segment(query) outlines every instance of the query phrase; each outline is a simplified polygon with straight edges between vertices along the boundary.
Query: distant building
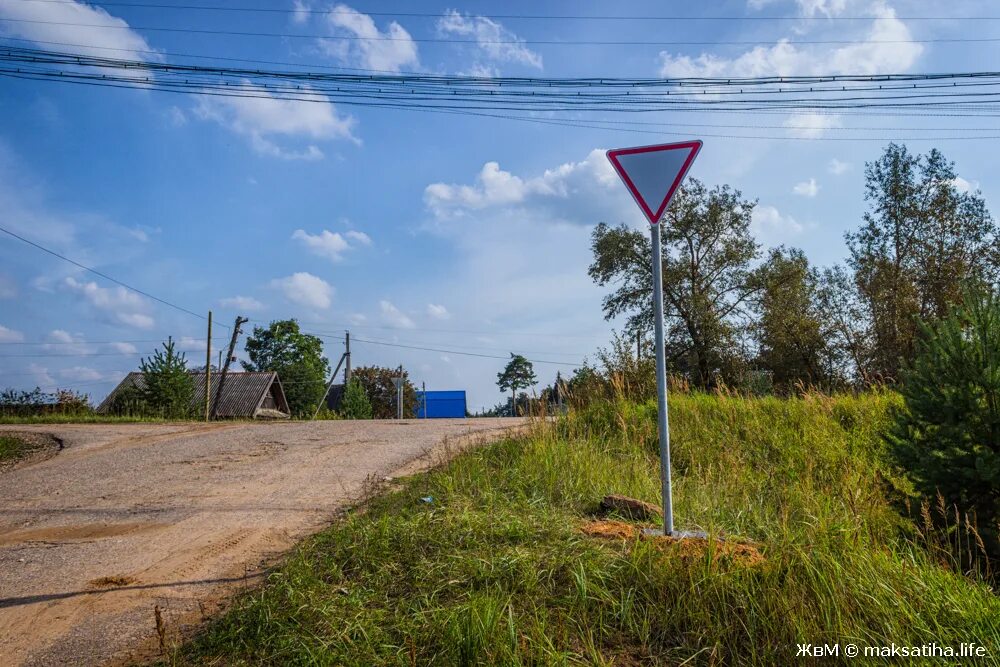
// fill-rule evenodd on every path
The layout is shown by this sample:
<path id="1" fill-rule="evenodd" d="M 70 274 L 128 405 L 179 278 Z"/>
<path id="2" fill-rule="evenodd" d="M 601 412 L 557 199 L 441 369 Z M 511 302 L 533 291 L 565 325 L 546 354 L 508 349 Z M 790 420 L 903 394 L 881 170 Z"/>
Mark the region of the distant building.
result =
<path id="1" fill-rule="evenodd" d="M 451 391 L 416 391 L 417 403 L 416 413 L 417 418 L 465 418 L 467 411 L 466 392 L 462 390 L 453 390 Z"/>
<path id="2" fill-rule="evenodd" d="M 291 414 L 277 372 L 228 372 L 220 396 L 218 392 L 222 373 L 212 373 L 210 390 L 214 401 L 218 402 L 216 416 L 220 418 L 248 419 L 253 418 L 288 418 Z M 117 400 L 134 388 L 141 391 L 146 388 L 143 372 L 132 372 L 107 396 L 97 409 L 97 413 L 106 414 L 115 412 Z M 205 373 L 191 372 L 195 387 L 192 409 L 196 414 L 203 414 L 205 406 Z"/>

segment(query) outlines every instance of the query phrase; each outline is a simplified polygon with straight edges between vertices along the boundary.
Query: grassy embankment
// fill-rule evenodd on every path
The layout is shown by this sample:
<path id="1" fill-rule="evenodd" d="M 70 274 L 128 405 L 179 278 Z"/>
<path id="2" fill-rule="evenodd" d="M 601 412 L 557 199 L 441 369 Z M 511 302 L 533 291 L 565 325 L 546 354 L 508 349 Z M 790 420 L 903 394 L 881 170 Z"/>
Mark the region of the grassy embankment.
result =
<path id="1" fill-rule="evenodd" d="M 696 558 L 645 540 L 603 541 L 580 534 L 604 494 L 614 492 L 658 502 L 655 405 L 605 405 L 530 434 L 465 454 L 439 470 L 408 480 L 403 489 L 375 499 L 339 524 L 303 544 L 260 590 L 249 593 L 197 640 L 170 657 L 178 664 L 322 664 L 326 665 L 433 664 L 747 664 L 770 665 L 794 662 L 797 642 L 871 645 L 978 642 L 1000 659 L 1000 600 L 982 583 L 956 572 L 947 557 L 893 508 L 892 499 L 904 485 L 885 460 L 880 435 L 895 395 L 783 400 L 688 395 L 671 397 L 676 515 L 680 526 L 752 539 L 763 554 L 764 562 L 749 566 L 709 550 Z"/>

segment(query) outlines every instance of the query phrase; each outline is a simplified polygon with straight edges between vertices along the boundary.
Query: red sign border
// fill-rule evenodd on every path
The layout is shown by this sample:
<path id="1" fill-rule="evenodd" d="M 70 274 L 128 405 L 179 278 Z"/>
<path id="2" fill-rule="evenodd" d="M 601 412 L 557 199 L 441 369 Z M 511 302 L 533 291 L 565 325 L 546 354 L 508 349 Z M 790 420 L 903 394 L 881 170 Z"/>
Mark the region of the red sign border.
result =
<path id="1" fill-rule="evenodd" d="M 657 224 L 675 192 L 686 175 L 691 165 L 703 146 L 703 142 L 699 140 L 694 140 L 683 142 L 643 146 L 608 150 L 606 154 L 613 167 L 630 192 L 651 225 Z M 690 153 L 687 158 L 655 214 L 648 206 L 639 193 L 636 187 L 619 161 L 617 156 L 679 149 L 689 149 Z"/>

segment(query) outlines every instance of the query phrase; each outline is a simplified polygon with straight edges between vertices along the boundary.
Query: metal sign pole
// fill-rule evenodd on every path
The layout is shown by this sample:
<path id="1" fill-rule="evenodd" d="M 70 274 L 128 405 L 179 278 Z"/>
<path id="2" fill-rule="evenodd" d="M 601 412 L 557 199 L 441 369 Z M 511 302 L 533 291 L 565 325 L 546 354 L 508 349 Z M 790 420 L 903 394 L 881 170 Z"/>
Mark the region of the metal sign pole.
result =
<path id="1" fill-rule="evenodd" d="M 668 429 L 667 381 L 666 377 L 663 304 L 662 257 L 660 223 L 650 224 L 652 247 L 653 298 L 655 329 L 655 356 L 657 383 L 659 452 L 664 523 L 663 535 L 670 535 L 674 532 L 672 506 L 669 430 Z"/>

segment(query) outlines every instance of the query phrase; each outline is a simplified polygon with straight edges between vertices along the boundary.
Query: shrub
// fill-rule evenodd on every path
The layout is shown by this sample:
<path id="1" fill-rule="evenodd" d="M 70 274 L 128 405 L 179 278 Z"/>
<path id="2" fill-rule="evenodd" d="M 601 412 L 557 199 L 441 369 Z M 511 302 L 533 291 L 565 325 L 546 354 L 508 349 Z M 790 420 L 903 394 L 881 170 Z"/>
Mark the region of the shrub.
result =
<path id="1" fill-rule="evenodd" d="M 140 366 L 145 382 L 145 388 L 142 393 L 143 402 L 164 417 L 171 418 L 182 418 L 191 416 L 194 391 L 194 382 L 186 367 L 185 353 L 178 353 L 172 340 L 168 338 L 167 342 L 163 344 L 163 350 L 156 350 L 151 358 L 142 360 Z"/>
<path id="2" fill-rule="evenodd" d="M 994 545 L 1000 506 L 1000 298 L 996 293 L 978 289 L 966 290 L 963 304 L 955 308 L 949 316 L 932 326 L 923 325 L 923 335 L 913 364 L 904 374 L 901 389 L 906 405 L 896 413 L 895 425 L 888 436 L 896 456 L 920 491 L 930 496 L 940 494 L 947 503 L 977 516 L 980 530 L 992 534 Z"/>
<path id="3" fill-rule="evenodd" d="M 340 411 L 343 418 L 348 419 L 372 419 L 372 406 L 363 386 L 357 381 L 353 379 L 346 385 Z"/>

